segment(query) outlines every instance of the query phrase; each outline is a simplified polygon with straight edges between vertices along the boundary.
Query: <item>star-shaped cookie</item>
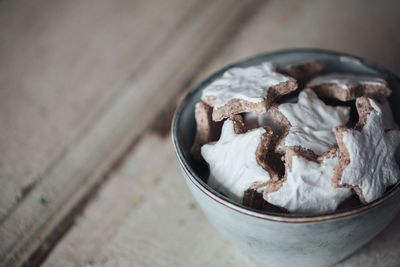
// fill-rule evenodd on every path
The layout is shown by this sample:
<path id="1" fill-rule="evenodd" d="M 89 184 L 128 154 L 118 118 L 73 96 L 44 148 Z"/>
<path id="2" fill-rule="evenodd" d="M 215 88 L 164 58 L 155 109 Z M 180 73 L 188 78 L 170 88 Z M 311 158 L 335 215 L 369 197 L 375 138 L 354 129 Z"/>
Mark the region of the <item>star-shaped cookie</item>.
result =
<path id="1" fill-rule="evenodd" d="M 228 70 L 219 78 L 209 84 L 202 92 L 202 100 L 214 108 L 212 116 L 214 121 L 220 121 L 234 114 L 245 112 L 252 112 L 263 113 L 267 111 L 273 100 L 281 95 L 287 94 L 297 88 L 297 83 L 295 79 L 276 72 L 277 66 L 270 62 L 265 62 L 259 65 L 252 66 L 245 68 L 232 68 Z"/>
<path id="2" fill-rule="evenodd" d="M 271 179 L 276 180 L 277 176 L 273 169 L 269 167 L 266 158 L 273 135 L 272 130 L 268 128 L 259 128 L 243 133 L 237 134 L 234 129 L 235 125 L 231 118 L 224 122 L 220 139 L 214 144 L 207 144 L 202 146 L 201 153 L 204 159 L 208 163 L 210 170 L 210 175 L 207 182 L 210 186 L 236 201 L 242 203 L 244 192 L 250 188 L 270 181 Z"/>
<path id="3" fill-rule="evenodd" d="M 283 208 L 292 213 L 315 214 L 329 212 L 336 210 L 337 206 L 346 199 L 351 196 L 351 189 L 347 188 L 334 188 L 331 183 L 331 179 L 334 169 L 339 161 L 336 148 L 315 160 L 308 159 L 292 149 L 288 149 L 285 155 L 286 174 L 282 179 L 277 182 L 270 182 L 264 192 L 264 199 L 270 203 Z"/>
<path id="4" fill-rule="evenodd" d="M 305 88 L 299 95 L 297 103 L 286 103 L 273 106 L 270 111 L 276 123 L 280 125 L 285 132 L 282 137 L 277 146 L 276 151 L 283 154 L 289 146 L 305 153 L 319 155 L 330 150 L 337 145 L 335 136 L 332 130 L 333 127 L 346 124 L 349 119 L 350 113 L 350 108 L 339 106 L 336 107 L 327 105 L 321 100 L 320 100 L 313 90 Z"/>
<path id="5" fill-rule="evenodd" d="M 363 203 L 368 203 L 377 199 L 382 196 L 388 186 L 392 185 L 400 181 L 400 171 L 395 156 L 395 152 L 399 148 L 400 140 L 400 131 L 384 128 L 385 123 L 383 119 L 385 116 L 376 101 L 367 97 L 362 97 L 357 99 L 356 103 L 360 118 L 354 130 L 343 126 L 337 127 L 334 130 L 340 150 L 340 161 L 332 180 L 333 185 L 339 187 L 350 187 L 354 189 Z"/>
<path id="6" fill-rule="evenodd" d="M 283 74 L 287 75 L 294 78 L 302 83 L 312 78 L 319 72 L 324 68 L 324 64 L 320 61 L 316 60 L 310 60 L 305 62 L 304 62 L 293 65 L 286 66 L 285 68 L 280 68 L 278 71 Z"/>
<path id="7" fill-rule="evenodd" d="M 330 74 L 326 75 L 317 77 L 308 83 L 307 86 L 315 91 L 320 97 L 327 98 L 336 98 L 342 101 L 346 101 L 353 100 L 361 96 L 376 98 L 390 95 L 391 91 L 388 87 L 386 81 L 382 79 L 374 77 L 354 75 L 344 74 Z"/>
<path id="8" fill-rule="evenodd" d="M 217 141 L 220 135 L 222 126 L 222 122 L 214 122 L 212 119 L 212 107 L 203 102 L 198 102 L 195 107 L 195 118 L 197 126 L 197 131 L 194 143 L 191 150 L 191 155 L 197 160 L 201 160 L 201 155 L 200 150 L 202 145 L 213 141 Z"/>

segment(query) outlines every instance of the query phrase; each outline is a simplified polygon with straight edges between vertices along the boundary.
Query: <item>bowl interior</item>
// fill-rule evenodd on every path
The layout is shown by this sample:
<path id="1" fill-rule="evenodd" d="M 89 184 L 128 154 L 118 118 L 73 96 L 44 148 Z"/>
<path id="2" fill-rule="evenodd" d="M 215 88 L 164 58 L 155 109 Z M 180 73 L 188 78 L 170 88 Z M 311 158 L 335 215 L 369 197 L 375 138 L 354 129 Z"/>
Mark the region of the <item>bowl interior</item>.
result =
<path id="1" fill-rule="evenodd" d="M 400 104 L 400 81 L 398 77 L 389 71 L 377 65 L 353 56 L 324 50 L 306 49 L 297 49 L 295 50 L 284 50 L 261 55 L 235 63 L 224 68 L 210 76 L 191 90 L 182 101 L 176 112 L 172 127 L 172 136 L 177 154 L 179 160 L 186 172 L 194 179 L 205 189 L 217 196 L 229 202 L 242 208 L 276 216 L 291 217 L 312 217 L 320 215 L 307 215 L 301 216 L 294 214 L 286 214 L 274 212 L 255 210 L 244 206 L 231 200 L 207 185 L 202 179 L 202 174 L 196 171 L 195 164 L 190 155 L 190 150 L 195 138 L 196 126 L 194 115 L 195 104 L 200 101 L 202 89 L 219 77 L 228 69 L 234 67 L 246 67 L 259 64 L 265 61 L 272 61 L 277 63 L 282 67 L 296 64 L 313 59 L 317 59 L 325 64 L 325 68 L 321 74 L 328 73 L 347 73 L 372 76 L 381 77 L 387 81 L 392 91 L 391 95 L 388 99 L 391 106 L 395 122 L 400 125 L 400 109 L 396 109 L 396 102 Z M 385 193 L 385 195 L 389 194 L 399 186 L 399 183 Z M 330 214 L 344 212 L 346 209 L 329 213 Z M 373 202 L 366 205 L 371 205 Z"/>

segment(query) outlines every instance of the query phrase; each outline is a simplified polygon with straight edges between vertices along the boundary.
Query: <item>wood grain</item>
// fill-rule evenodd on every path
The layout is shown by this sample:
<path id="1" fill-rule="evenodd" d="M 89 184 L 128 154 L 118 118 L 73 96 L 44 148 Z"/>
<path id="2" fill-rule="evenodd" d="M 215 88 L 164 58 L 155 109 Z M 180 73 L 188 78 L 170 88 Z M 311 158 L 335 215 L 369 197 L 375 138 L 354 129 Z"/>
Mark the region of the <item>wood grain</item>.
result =
<path id="1" fill-rule="evenodd" d="M 112 1 L 49 1 L 41 0 L 34 3 L 30 1 L 2 1 L 0 9 L 0 63 L 0 156 L 0 182 L 2 186 L 2 193 L 0 199 L 0 223 L 24 197 L 26 189 L 48 174 L 49 168 L 62 158 L 71 144 L 82 138 L 99 118 L 108 108 L 113 99 L 127 83 L 136 70 L 149 63 L 171 37 L 171 33 L 176 30 L 187 16 L 201 7 L 193 0 L 186 1 L 174 0 L 168 2 L 160 1 L 128 1 L 124 0 Z"/>
<path id="2" fill-rule="evenodd" d="M 162 138 L 150 134 L 145 136 L 132 154 L 126 159 L 121 167 L 113 173 L 91 205 L 77 221 L 74 228 L 50 256 L 44 266 L 82 266 L 90 264 L 97 266 L 186 266 L 241 266 L 250 264 L 249 260 L 223 239 L 209 223 L 202 213 L 187 189 L 175 158 L 170 138 Z M 217 257 L 218 251 L 225 251 Z M 158 157 L 153 157 L 156 150 Z M 207 255 L 211 249 L 212 255 Z M 148 158 L 155 158 L 149 162 Z"/>
<path id="3" fill-rule="evenodd" d="M 91 203 L 79 222 L 58 245 L 45 263 L 46 266 L 54 266 L 61 261 L 67 265 L 73 257 L 74 263 L 113 266 L 127 266 L 131 264 L 141 266 L 168 266 L 172 265 L 183 266 L 221 266 L 228 265 L 255 266 L 242 254 L 237 254 L 231 244 L 220 245 L 224 238 L 212 230 L 205 218 L 196 212 L 189 213 L 182 203 L 195 207 L 189 194 L 182 181 L 174 183 L 174 178 L 181 175 L 175 166 L 175 170 L 163 170 L 161 180 L 166 183 L 154 187 L 148 197 L 143 197 L 141 204 L 127 207 L 125 221 L 108 223 L 105 229 L 113 229 L 114 233 L 109 235 L 107 241 L 102 241 L 98 234 L 86 234 L 90 229 L 99 229 L 94 227 L 102 227 L 90 219 L 105 210 L 103 204 L 120 206 L 121 200 L 117 199 L 118 193 L 129 186 L 117 186 L 115 173 L 99 194 L 100 202 L 103 194 L 110 197 L 97 207 L 95 202 Z M 380 4 L 375 2 L 345 1 L 326 2 L 314 1 L 272 1 L 260 8 L 250 21 L 242 26 L 229 44 L 195 77 L 194 81 L 198 81 L 223 66 L 237 60 L 266 51 L 291 47 L 318 47 L 351 53 L 371 59 L 399 73 L 399 64 L 392 59 L 397 57 L 396 51 L 399 41 L 394 35 L 398 36 L 398 18 L 390 4 L 398 5 L 389 1 Z M 386 266 L 393 266 L 400 262 L 397 251 L 400 246 L 398 233 L 399 215 L 384 232 L 362 249 L 338 266 Z M 131 160 L 122 163 L 122 169 L 130 169 Z M 193 227 L 179 224 L 179 219 L 191 222 Z M 91 256 L 87 258 L 78 251 L 78 246 Z M 120 210 L 110 216 L 118 219 L 121 215 Z M 147 175 L 154 173 L 157 178 L 159 171 L 148 170 Z M 139 147 L 150 146 L 144 140 Z M 159 213 L 162 218 L 162 226 L 157 219 Z M 231 262 L 227 262 L 226 255 L 233 258 Z M 177 209 L 172 209 L 166 203 L 173 205 Z M 160 156 L 169 157 L 163 151 Z M 382 46 L 389 50 L 382 51 Z M 132 172 L 131 177 L 138 177 Z M 178 194 L 179 202 L 175 201 Z M 384 24 L 386 29 L 381 29 Z"/>
<path id="4" fill-rule="evenodd" d="M 229 37 L 230 29 L 235 27 L 235 21 L 254 7 L 254 1 L 242 1 L 238 4 L 232 5 L 233 1 L 203 1 L 197 3 L 190 15 L 182 16 L 178 24 L 169 32 L 161 31 L 162 35 L 166 34 L 167 38 L 162 40 L 162 45 L 152 51 L 151 56 L 141 63 L 139 68 L 130 75 L 123 88 L 118 91 L 91 123 L 85 126 L 85 131 L 70 143 L 67 150 L 50 166 L 21 204 L 15 207 L 10 214 L 5 217 L 0 229 L 0 257 L 3 263 L 17 263 L 26 258 L 64 218 L 68 213 L 91 188 L 101 181 L 103 176 L 134 139 L 146 128 L 169 99 L 180 91 L 210 56 L 214 54 Z M 159 22 L 144 12 L 137 15 L 142 17 L 142 24 Z M 154 0 L 155 16 L 166 11 Z M 141 41 L 146 43 L 150 40 L 145 38 Z M 228 6 L 231 12 L 225 14 Z M 136 57 L 130 57 L 133 62 Z M 180 2 L 175 4 L 180 7 Z M 141 53 L 140 49 L 135 52 Z"/>
<path id="5" fill-rule="evenodd" d="M 290 0 L 288 1 L 272 1 L 260 8 L 255 16 L 245 25 L 241 29 L 232 41 L 210 64 L 199 77 L 201 79 L 216 70 L 230 63 L 265 52 L 289 48 L 317 48 L 328 49 L 353 54 L 367 59 L 384 66 L 400 76 L 400 54 L 396 52 L 400 46 L 400 32 L 399 28 L 400 18 L 397 14 L 400 9 L 400 2 L 388 0 L 380 1 L 364 1 L 360 0 L 348 1 L 343 0 L 335 1 L 328 1 L 306 0 L 302 1 Z"/>
<path id="6" fill-rule="evenodd" d="M 40 247 L 46 252 L 35 263 L 40 263 L 64 232 L 57 233 L 57 227 L 67 222 L 65 229 L 71 228 L 59 242 L 45 262 L 45 266 L 255 266 L 248 258 L 239 252 L 210 225 L 195 203 L 183 181 L 166 131 L 172 108 L 180 92 L 226 64 L 266 51 L 292 47 L 317 47 L 343 51 L 365 57 L 400 73 L 399 57 L 396 51 L 400 44 L 398 2 L 394 1 L 244 1 L 225 0 L 219 1 L 174 0 L 170 1 L 145 0 L 133 1 L 41 1 L 0 1 L 0 151 L 0 182 L 2 186 L 0 198 L 0 265 L 19 265 Z M 399 263 L 399 215 L 385 232 L 339 266 L 392 266 Z M 76 215 L 76 207 L 85 203 L 97 188 L 101 189 L 73 225 L 69 225 Z"/>

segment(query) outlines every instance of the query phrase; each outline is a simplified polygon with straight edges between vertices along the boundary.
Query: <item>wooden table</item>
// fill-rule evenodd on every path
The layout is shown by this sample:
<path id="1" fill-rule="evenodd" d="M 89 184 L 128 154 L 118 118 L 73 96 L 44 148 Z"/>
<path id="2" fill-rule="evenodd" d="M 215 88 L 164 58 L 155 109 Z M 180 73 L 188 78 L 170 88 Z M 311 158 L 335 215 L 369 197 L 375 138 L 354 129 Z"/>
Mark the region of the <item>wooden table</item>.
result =
<path id="1" fill-rule="evenodd" d="M 400 75 L 400 21 L 398 1 L 289 1 L 181 0 L 51 1 L 5 0 L 0 3 L 0 265 L 11 265 L 82 266 L 254 266 L 253 262 L 236 249 L 213 228 L 199 209 L 189 192 L 180 173 L 170 140 L 169 129 L 172 113 L 181 95 L 194 84 L 228 63 L 263 52 L 290 47 L 318 47 L 351 53 L 375 61 Z M 339 266 L 400 266 L 400 215 L 384 232 Z"/>

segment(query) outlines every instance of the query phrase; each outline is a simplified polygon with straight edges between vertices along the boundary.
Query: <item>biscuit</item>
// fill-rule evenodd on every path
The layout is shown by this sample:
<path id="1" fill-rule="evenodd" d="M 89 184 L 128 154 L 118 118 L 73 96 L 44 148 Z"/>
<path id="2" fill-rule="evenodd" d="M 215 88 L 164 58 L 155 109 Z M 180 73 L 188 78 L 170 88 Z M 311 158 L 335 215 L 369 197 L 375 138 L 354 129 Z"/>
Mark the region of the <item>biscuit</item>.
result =
<path id="1" fill-rule="evenodd" d="M 353 188 L 363 203 L 369 203 L 382 196 L 388 186 L 392 185 L 400 181 L 400 171 L 395 159 L 395 154 L 400 142 L 400 131 L 391 129 L 385 129 L 384 115 L 378 104 L 375 100 L 365 97 L 357 98 L 356 104 L 359 115 L 359 121 L 353 130 L 343 126 L 335 127 L 334 131 L 340 151 L 340 158 L 339 165 L 335 168 L 331 183 L 336 187 L 348 187 Z"/>
<path id="2" fill-rule="evenodd" d="M 301 83 L 303 83 L 308 80 L 312 78 L 324 68 L 324 64 L 320 61 L 316 60 L 309 60 L 311 61 L 304 62 L 299 64 L 287 66 L 287 67 L 279 69 L 279 72 L 294 78 Z"/>
<path id="3" fill-rule="evenodd" d="M 384 130 L 391 129 L 397 129 L 399 128 L 395 121 L 394 121 L 390 105 L 386 98 L 379 99 L 374 101 L 366 97 L 361 97 L 357 99 L 356 104 L 357 109 L 359 112 L 359 120 L 355 127 L 360 130 L 361 130 L 363 126 L 366 122 L 368 114 L 374 109 L 378 110 L 382 115 L 382 122 Z"/>
<path id="4" fill-rule="evenodd" d="M 275 64 L 268 62 L 262 64 L 245 68 L 232 68 L 228 70 L 219 78 L 209 84 L 202 92 L 202 101 L 213 107 L 212 119 L 215 121 L 220 121 L 233 115 L 245 112 L 250 112 L 263 113 L 267 111 L 273 101 L 280 96 L 295 90 L 297 87 L 297 83 L 295 79 L 276 72 L 277 68 Z"/>
<path id="5" fill-rule="evenodd" d="M 249 130 L 254 129 L 260 127 L 258 120 L 258 115 L 263 115 L 261 114 L 260 114 L 252 112 L 247 112 L 249 113 L 243 113 L 244 122 L 246 126 L 246 129 Z M 266 114 L 265 112 L 264 114 Z"/>
<path id="6" fill-rule="evenodd" d="M 278 137 L 275 133 L 270 127 L 266 126 L 263 128 L 266 132 L 262 135 L 260 143 L 257 148 L 256 155 L 257 163 L 270 173 L 271 177 L 271 180 L 278 180 L 280 176 L 282 176 L 284 172 L 284 166 L 280 155 L 275 152 L 276 142 L 277 144 Z"/>
<path id="7" fill-rule="evenodd" d="M 246 132 L 247 130 L 244 121 L 243 117 L 240 115 L 233 115 L 228 118 L 233 122 L 233 128 L 235 133 L 237 134 L 241 134 Z"/>
<path id="8" fill-rule="evenodd" d="M 284 133 L 280 139 L 276 148 L 276 152 L 284 154 L 288 147 L 300 152 L 316 156 L 328 151 L 337 146 L 336 139 L 332 129 L 333 127 L 346 124 L 350 117 L 350 107 L 335 106 L 337 107 L 327 105 L 321 100 L 317 96 L 311 89 L 307 88 L 300 92 L 297 103 L 286 103 L 274 106 L 269 110 L 276 123 L 282 128 Z"/>
<path id="9" fill-rule="evenodd" d="M 257 184 L 253 186 L 252 186 L 245 191 L 243 197 L 242 204 L 249 207 L 260 210 L 263 210 L 265 205 L 265 201 L 263 198 L 263 192 L 265 188 L 265 184 Z"/>
<path id="10" fill-rule="evenodd" d="M 272 212 L 287 213 L 289 213 L 284 209 L 273 205 L 264 200 L 263 195 L 264 189 L 265 191 L 266 186 L 257 187 L 260 185 L 256 185 L 255 187 L 252 187 L 245 191 L 243 199 L 243 205 L 254 209 Z"/>
<path id="11" fill-rule="evenodd" d="M 198 102 L 195 107 L 195 118 L 197 126 L 197 131 L 194 143 L 191 150 L 191 154 L 195 160 L 202 160 L 200 150 L 202 145 L 213 141 L 217 141 L 220 135 L 222 126 L 222 122 L 214 122 L 212 119 L 212 107 L 203 102 Z"/>
<path id="12" fill-rule="evenodd" d="M 276 124 L 270 112 L 267 111 L 267 112 L 260 114 L 252 112 L 243 114 L 244 121 L 247 130 L 253 129 L 255 128 L 268 126 L 269 127 L 273 130 L 274 134 L 279 136 L 282 134 L 282 130 L 280 126 Z"/>
<path id="13" fill-rule="evenodd" d="M 289 148 L 285 155 L 285 160 L 286 172 L 284 177 L 280 180 L 276 182 L 269 182 L 265 190 L 263 197 L 267 202 L 285 209 L 292 213 L 314 214 L 335 211 L 338 205 L 351 196 L 351 189 L 347 188 L 337 188 L 333 187 L 330 181 L 334 170 L 339 161 L 336 148 L 315 159 L 308 158 L 293 149 Z"/>
<path id="14" fill-rule="evenodd" d="M 231 117 L 223 123 L 220 139 L 214 144 L 206 144 L 201 147 L 201 153 L 204 159 L 208 163 L 210 170 L 210 175 L 207 182 L 210 186 L 234 200 L 238 202 L 242 203 L 245 191 L 253 186 L 265 183 L 271 180 L 277 180 L 278 177 L 273 168 L 267 164 L 268 159 L 266 153 L 273 148 L 265 147 L 271 144 L 273 134 L 271 129 L 267 128 L 259 128 L 243 133 L 237 134 L 234 130 L 234 122 Z"/>
<path id="15" fill-rule="evenodd" d="M 388 86 L 385 80 L 379 78 L 373 77 L 352 75 L 346 74 L 331 74 L 329 75 L 319 76 L 308 83 L 307 86 L 312 89 L 317 93 L 319 97 L 326 98 L 334 98 L 338 99 L 342 101 L 347 101 L 356 99 L 357 97 L 364 96 L 372 98 L 376 98 L 390 95 L 391 91 Z"/>

